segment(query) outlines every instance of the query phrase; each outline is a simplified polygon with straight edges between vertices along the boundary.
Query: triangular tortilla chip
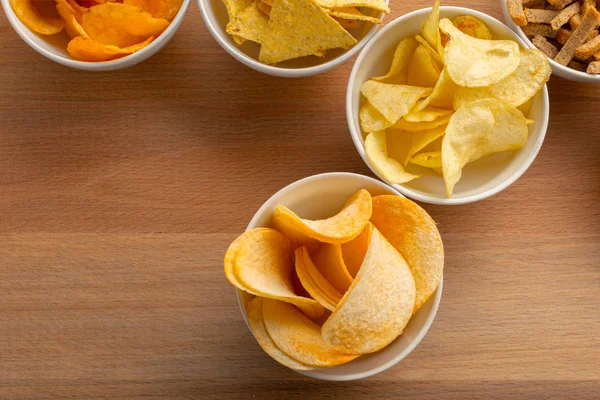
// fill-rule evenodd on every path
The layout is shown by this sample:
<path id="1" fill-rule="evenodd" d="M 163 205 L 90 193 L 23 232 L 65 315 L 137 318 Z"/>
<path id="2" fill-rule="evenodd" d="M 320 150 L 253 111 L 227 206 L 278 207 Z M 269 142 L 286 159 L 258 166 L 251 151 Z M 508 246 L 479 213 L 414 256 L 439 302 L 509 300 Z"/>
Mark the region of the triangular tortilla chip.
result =
<path id="1" fill-rule="evenodd" d="M 262 12 L 258 8 L 257 3 L 253 3 L 242 12 L 233 20 L 227 25 L 226 30 L 229 34 L 240 37 L 247 40 L 253 41 L 258 43 L 262 43 L 263 39 L 269 28 L 268 29 L 269 18 Z"/>
<path id="2" fill-rule="evenodd" d="M 339 48 L 349 48 L 357 43 L 356 39 L 331 17 L 313 0 L 275 0 L 272 7 L 268 33 L 264 37 L 259 56 L 260 61 L 268 64 L 272 64 L 291 59 L 315 54 L 328 49 Z"/>
<path id="3" fill-rule="evenodd" d="M 326 12 L 330 15 L 340 18 L 348 20 L 362 20 L 372 22 L 378 24 L 382 21 L 378 18 L 369 16 L 362 13 L 355 7 L 344 7 L 342 8 L 330 9 L 326 9 Z"/>
<path id="4" fill-rule="evenodd" d="M 332 9 L 337 8 L 356 7 L 360 7 L 369 8 L 377 10 L 382 11 L 387 14 L 391 11 L 388 6 L 386 1 L 382 0 L 317 0 L 318 4 L 322 7 Z"/>

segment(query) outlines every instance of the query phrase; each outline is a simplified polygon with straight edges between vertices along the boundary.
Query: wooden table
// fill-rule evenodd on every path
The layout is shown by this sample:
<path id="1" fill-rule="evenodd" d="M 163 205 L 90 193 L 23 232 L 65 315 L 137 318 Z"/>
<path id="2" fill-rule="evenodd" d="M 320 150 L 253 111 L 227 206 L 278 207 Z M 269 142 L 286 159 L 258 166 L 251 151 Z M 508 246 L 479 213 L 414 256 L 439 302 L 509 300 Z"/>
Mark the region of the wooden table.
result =
<path id="1" fill-rule="evenodd" d="M 425 206 L 439 224 L 447 251 L 444 292 L 438 315 L 426 338 L 408 358 L 383 374 L 358 382 L 330 383 L 308 379 L 277 364 L 259 349 L 240 316 L 234 292 L 222 273 L 222 258 L 230 241 L 242 232 L 252 215 L 273 192 L 302 177 L 328 171 L 348 171 L 370 174 L 350 140 L 345 115 L 345 90 L 352 63 L 320 76 L 295 81 L 264 76 L 241 65 L 220 48 L 205 29 L 195 2 L 176 37 L 162 52 L 138 67 L 110 73 L 88 73 L 67 69 L 36 54 L 13 31 L 4 16 L 0 18 L 0 399 L 115 399 L 368 398 L 372 399 L 413 398 L 599 398 L 600 386 L 600 86 L 574 84 L 554 77 L 550 84 L 552 118 L 544 147 L 531 169 L 515 185 L 491 199 L 463 207 Z M 500 1 L 456 0 L 452 4 L 472 7 L 500 17 Z M 390 19 L 430 4 L 429 0 L 394 3 Z"/>

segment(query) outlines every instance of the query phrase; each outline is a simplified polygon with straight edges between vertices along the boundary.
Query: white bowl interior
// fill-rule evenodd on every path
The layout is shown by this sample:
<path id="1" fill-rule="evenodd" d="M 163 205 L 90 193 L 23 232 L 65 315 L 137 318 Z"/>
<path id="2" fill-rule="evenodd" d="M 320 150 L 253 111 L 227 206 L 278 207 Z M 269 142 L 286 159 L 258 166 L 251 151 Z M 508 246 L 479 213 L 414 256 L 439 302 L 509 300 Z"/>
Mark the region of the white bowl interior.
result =
<path id="1" fill-rule="evenodd" d="M 588 83 L 600 83 L 600 75 L 593 75 L 578 71 L 562 65 L 549 58 L 554 74 L 562 78 L 573 81 Z M 503 17 L 506 24 L 525 42 L 528 47 L 533 48 L 535 47 L 519 26 L 512 19 L 508 10 L 507 1 L 505 0 L 501 0 Z"/>
<path id="2" fill-rule="evenodd" d="M 225 29 L 229 21 L 229 16 L 222 0 L 199 0 L 199 5 L 204 19 L 212 35 L 225 50 L 244 64 L 261 72 L 277 76 L 285 76 L 292 77 L 312 75 L 326 71 L 344 62 L 358 52 L 375 33 L 379 26 L 365 21 L 359 29 L 349 31 L 360 42 L 348 50 L 336 49 L 328 50 L 326 57 L 307 56 L 279 63 L 275 66 L 270 66 L 257 61 L 260 50 L 259 44 L 248 41 L 238 47 Z M 377 17 L 383 20 L 384 14 L 371 9 L 359 9 L 365 14 Z"/>
<path id="3" fill-rule="evenodd" d="M 536 122 L 529 126 L 529 138 L 525 147 L 513 153 L 503 153 L 487 157 L 467 165 L 463 170 L 462 178 L 455 188 L 452 199 L 446 198 L 443 178 L 424 169 L 420 172 L 428 174 L 405 185 L 391 185 L 407 196 L 422 201 L 437 204 L 463 204 L 489 197 L 510 185 L 528 168 L 540 149 L 547 127 L 549 112 L 549 105 L 546 87 L 534 97 L 528 117 Z M 355 145 L 366 164 L 376 173 L 365 156 L 364 141 L 359 122 L 359 111 L 365 100 L 359 91 L 363 83 L 372 77 L 383 75 L 388 72 L 395 48 L 400 39 L 418 34 L 431 9 L 422 9 L 406 15 L 390 23 L 377 34 L 364 49 L 357 60 L 350 78 L 347 96 L 347 109 L 349 126 Z M 521 39 L 505 25 L 491 17 L 473 10 L 457 7 L 440 7 L 441 18 L 451 18 L 461 15 L 472 15 L 484 21 L 496 39 L 512 39 L 526 47 Z"/>
<path id="4" fill-rule="evenodd" d="M 351 194 L 360 189 L 366 189 L 373 195 L 389 194 L 396 195 L 400 194 L 382 182 L 366 176 L 348 173 L 329 173 L 310 177 L 291 184 L 274 195 L 261 207 L 248 225 L 248 229 L 271 225 L 272 216 L 277 205 L 284 205 L 305 218 L 316 219 L 328 217 L 338 212 Z M 408 355 L 417 345 L 425 335 L 435 317 L 442 293 L 442 282 L 429 300 L 412 318 L 406 328 L 403 335 L 379 352 L 361 357 L 347 364 L 329 368 L 312 371 L 297 371 L 305 375 L 320 379 L 336 381 L 358 379 L 373 375 L 391 367 Z M 254 297 L 238 289 L 238 299 L 242 313 L 247 325 L 248 322 L 244 305 Z"/>
<path id="5" fill-rule="evenodd" d="M 60 33 L 53 35 L 41 35 L 32 31 L 20 21 L 12 9 L 9 0 L 1 0 L 4 9 L 9 21 L 19 36 L 37 52 L 63 65 L 78 69 L 89 70 L 100 70 L 105 71 L 119 69 L 134 65 L 150 57 L 160 50 L 171 39 L 181 23 L 189 6 L 191 0 L 183 0 L 180 10 L 167 29 L 150 44 L 143 49 L 135 53 L 119 59 L 102 62 L 85 62 L 72 59 L 66 49 L 70 39 L 64 28 Z M 54 1 L 37 1 L 36 5 L 43 14 L 59 18 Z"/>

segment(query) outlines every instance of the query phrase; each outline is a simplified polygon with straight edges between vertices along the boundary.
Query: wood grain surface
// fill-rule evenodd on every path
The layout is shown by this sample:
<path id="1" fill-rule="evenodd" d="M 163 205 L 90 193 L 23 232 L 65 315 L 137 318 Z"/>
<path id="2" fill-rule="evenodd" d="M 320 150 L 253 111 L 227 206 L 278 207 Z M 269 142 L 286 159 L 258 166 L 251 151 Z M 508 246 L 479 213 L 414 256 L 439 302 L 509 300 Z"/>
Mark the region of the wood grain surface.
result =
<path id="1" fill-rule="evenodd" d="M 554 77 L 549 84 L 552 116 L 545 144 L 531 169 L 505 192 L 485 201 L 462 207 L 425 206 L 439 224 L 447 252 L 444 292 L 437 318 L 425 339 L 409 357 L 383 374 L 358 382 L 330 383 L 311 380 L 282 367 L 261 351 L 241 319 L 233 290 L 222 273 L 222 258 L 229 242 L 242 232 L 252 215 L 272 193 L 301 177 L 332 170 L 370 174 L 350 140 L 345 117 L 345 89 L 353 60 L 333 71 L 309 79 L 285 80 L 255 73 L 230 57 L 209 35 L 194 1 L 175 39 L 160 53 L 138 67 L 110 73 L 88 73 L 68 69 L 39 56 L 16 35 L 3 15 L 0 20 L 0 399 L 297 399 L 488 398 L 593 399 L 600 394 L 600 86 L 572 83 Z M 468 6 L 500 18 L 499 0 L 455 0 L 446 4 Z M 390 19 L 431 4 L 429 0 L 393 1 Z"/>

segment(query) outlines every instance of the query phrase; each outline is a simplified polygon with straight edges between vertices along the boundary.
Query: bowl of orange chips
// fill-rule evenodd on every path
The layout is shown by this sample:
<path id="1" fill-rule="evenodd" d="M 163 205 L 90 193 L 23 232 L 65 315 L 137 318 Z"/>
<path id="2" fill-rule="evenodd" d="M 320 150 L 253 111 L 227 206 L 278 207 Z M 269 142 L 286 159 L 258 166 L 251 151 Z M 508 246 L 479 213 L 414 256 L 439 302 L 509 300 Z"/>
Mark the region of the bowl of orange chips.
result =
<path id="1" fill-rule="evenodd" d="M 172 38 L 182 21 L 191 0 L 121 0 L 115 1 L 97 0 L 1 0 L 10 23 L 23 40 L 39 53 L 56 62 L 77 69 L 103 71 L 119 69 L 134 65 L 148 58 L 160 50 Z"/>
<path id="2" fill-rule="evenodd" d="M 328 173 L 305 178 L 286 187 L 271 197 L 258 211 L 244 232 L 229 246 L 224 259 L 225 276 L 236 289 L 242 315 L 260 347 L 270 356 L 281 364 L 302 374 L 320 379 L 337 381 L 359 379 L 379 373 L 393 366 L 409 354 L 423 338 L 433 322 L 441 298 L 444 260 L 443 243 L 435 223 L 426 211 L 380 181 L 365 176 L 348 173 Z"/>
<path id="3" fill-rule="evenodd" d="M 549 102 L 546 84 L 552 72 L 546 56 L 539 50 L 529 48 L 508 26 L 485 14 L 462 7 L 441 7 L 437 0 L 432 8 L 415 11 L 393 21 L 380 31 L 361 52 L 350 76 L 346 100 L 348 125 L 356 148 L 367 165 L 383 180 L 408 197 L 428 203 L 449 205 L 465 204 L 481 200 L 500 192 L 516 181 L 532 164 L 542 145 L 547 130 L 549 115 Z"/>

